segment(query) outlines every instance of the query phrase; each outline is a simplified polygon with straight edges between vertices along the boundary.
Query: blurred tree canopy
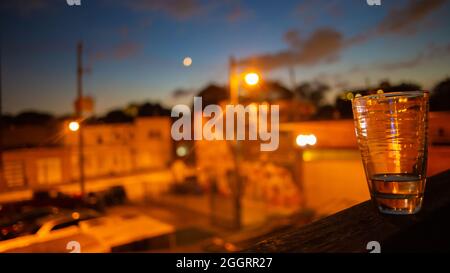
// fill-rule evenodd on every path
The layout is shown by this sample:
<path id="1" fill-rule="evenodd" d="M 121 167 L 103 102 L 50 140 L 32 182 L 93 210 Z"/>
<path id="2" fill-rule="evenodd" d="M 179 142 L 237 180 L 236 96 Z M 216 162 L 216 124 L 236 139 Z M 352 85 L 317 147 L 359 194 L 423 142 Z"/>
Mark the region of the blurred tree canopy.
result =
<path id="1" fill-rule="evenodd" d="M 330 87 L 327 84 L 316 81 L 312 82 L 306 82 L 301 84 L 294 89 L 294 92 L 297 98 L 300 99 L 304 100 L 309 101 L 319 109 L 321 105 L 322 106 L 326 93 L 330 91 Z"/>
<path id="2" fill-rule="evenodd" d="M 374 94 L 381 89 L 385 93 L 405 91 L 413 91 L 422 90 L 422 88 L 419 84 L 407 82 L 402 83 L 393 85 L 388 81 L 382 81 L 378 86 L 363 89 L 353 90 L 352 93 L 358 93 L 362 95 Z M 337 96 L 335 100 L 335 105 L 336 109 L 339 114 L 339 118 L 351 118 L 353 117 L 351 101 L 345 97 L 346 93 L 341 93 L 343 94 Z"/>
<path id="3" fill-rule="evenodd" d="M 134 118 L 126 114 L 123 110 L 119 109 L 115 110 L 113 110 L 107 113 L 105 116 L 98 119 L 100 122 L 107 123 L 121 123 L 132 122 Z"/>
<path id="4" fill-rule="evenodd" d="M 315 106 L 317 110 L 315 115 L 311 118 L 318 119 L 352 118 L 352 114 L 351 101 L 346 98 L 344 92 L 336 96 L 334 105 L 324 104 L 324 99 L 330 88 L 327 84 L 317 81 L 309 82 L 305 82 L 299 85 L 291 91 L 279 82 L 275 81 L 261 82 L 255 90 L 248 89 L 244 94 L 242 101 L 268 101 L 270 102 L 278 100 L 299 100 L 309 102 Z M 156 102 L 146 102 L 140 104 L 136 103 L 132 103 L 122 109 L 115 109 L 99 117 L 90 117 L 86 122 L 93 123 L 114 123 L 131 122 L 137 117 L 170 116 L 171 110 Z M 29 110 L 22 112 L 16 115 L 3 115 L 0 120 L 2 125 L 46 125 L 61 119 L 73 118 L 72 114 L 57 118 L 50 113 Z M 440 82 L 431 90 L 430 99 L 430 111 L 450 111 L 450 77 Z M 222 101 L 229 99 L 229 92 L 228 87 L 211 84 L 198 91 L 197 96 L 203 97 L 203 106 L 211 104 L 218 104 Z M 408 82 L 393 85 L 388 81 L 383 81 L 375 87 L 353 90 L 352 93 L 359 93 L 363 95 L 375 93 L 380 89 L 387 92 L 423 90 L 419 84 Z M 190 94 L 183 90 L 183 94 Z"/>
<path id="5" fill-rule="evenodd" d="M 450 78 L 446 79 L 435 86 L 431 93 L 430 100 L 430 107 L 431 111 L 450 111 Z"/>
<path id="6" fill-rule="evenodd" d="M 218 104 L 222 101 L 225 100 L 229 100 L 229 92 L 228 88 L 220 86 L 214 84 L 210 84 L 204 88 L 199 91 L 196 96 L 202 97 L 203 107 L 207 105 L 214 104 Z"/>
<path id="7" fill-rule="evenodd" d="M 6 115 L 2 116 L 2 123 L 6 125 L 33 125 L 37 124 L 39 125 L 48 124 L 56 120 L 55 119 L 55 118 L 52 114 L 43 112 L 33 111 L 26 111 L 18 114 L 14 116 L 15 115 Z"/>
<path id="8" fill-rule="evenodd" d="M 88 123 L 124 123 L 131 122 L 137 117 L 143 117 L 166 116 L 170 116 L 171 111 L 163 106 L 159 103 L 146 102 L 142 104 L 131 103 L 126 107 L 122 109 L 115 109 L 110 111 L 103 116 L 97 117 L 92 117 L 88 119 Z"/>
<path id="9" fill-rule="evenodd" d="M 138 114 L 136 114 L 140 117 L 159 116 L 170 116 L 171 111 L 169 109 L 165 108 L 159 103 L 148 103 L 148 102 L 143 104 L 138 107 Z"/>

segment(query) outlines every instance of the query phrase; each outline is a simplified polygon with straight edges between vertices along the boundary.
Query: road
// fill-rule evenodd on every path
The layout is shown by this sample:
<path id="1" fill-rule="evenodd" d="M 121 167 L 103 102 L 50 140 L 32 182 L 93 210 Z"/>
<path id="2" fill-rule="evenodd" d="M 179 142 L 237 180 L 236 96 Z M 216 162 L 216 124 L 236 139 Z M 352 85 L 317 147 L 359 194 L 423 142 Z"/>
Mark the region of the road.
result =
<path id="1" fill-rule="evenodd" d="M 144 218 L 149 222 L 154 222 L 166 224 L 172 228 L 173 232 L 178 231 L 180 236 L 186 238 L 202 234 L 203 238 L 207 234 L 225 236 L 231 233 L 229 230 L 213 226 L 207 217 L 191 211 L 169 207 L 150 205 L 122 205 L 113 207 L 107 209 L 105 216 L 115 220 L 114 227 L 104 231 L 100 230 L 89 234 L 81 233 L 68 235 L 63 237 L 27 246 L 15 248 L 7 252 L 20 253 L 51 253 L 72 252 L 67 248 L 67 244 L 72 241 L 78 242 L 81 247 L 81 252 L 105 252 L 108 248 L 102 242 L 101 238 L 111 238 L 105 242 L 112 241 L 120 241 L 120 245 L 124 245 L 136 242 L 125 239 L 131 236 L 140 240 L 149 238 L 135 235 L 138 232 L 149 235 L 156 228 L 160 228 L 160 224 L 148 224 L 148 228 L 142 227 L 141 222 L 133 223 L 129 216 Z M 117 229 L 117 235 L 114 233 Z M 119 226 L 123 227 L 115 229 Z M 189 230 L 186 235 L 186 230 Z"/>

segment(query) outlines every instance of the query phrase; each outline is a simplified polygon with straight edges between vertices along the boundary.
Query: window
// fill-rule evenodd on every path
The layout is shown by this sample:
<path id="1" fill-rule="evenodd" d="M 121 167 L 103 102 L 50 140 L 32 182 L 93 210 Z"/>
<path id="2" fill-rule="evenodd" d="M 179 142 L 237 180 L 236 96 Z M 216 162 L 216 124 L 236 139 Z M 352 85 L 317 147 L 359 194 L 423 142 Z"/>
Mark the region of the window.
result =
<path id="1" fill-rule="evenodd" d="M 150 130 L 148 133 L 148 138 L 151 139 L 159 139 L 161 138 L 161 134 L 160 131 Z"/>
<path id="2" fill-rule="evenodd" d="M 76 221 L 71 221 L 63 223 L 56 225 L 52 228 L 52 232 L 53 231 L 69 227 L 73 226 L 77 226 L 79 222 L 79 220 L 74 220 Z"/>
<path id="3" fill-rule="evenodd" d="M 37 180 L 39 184 L 43 185 L 52 184 L 56 184 L 62 182 L 62 173 L 61 162 L 60 158 L 54 157 L 50 157 L 52 158 L 42 158 L 37 160 Z"/>
<path id="4" fill-rule="evenodd" d="M 6 161 L 4 165 L 4 176 L 6 181 L 7 187 L 12 188 L 25 186 L 26 182 L 25 171 L 25 165 L 23 161 L 16 160 L 18 161 Z"/>

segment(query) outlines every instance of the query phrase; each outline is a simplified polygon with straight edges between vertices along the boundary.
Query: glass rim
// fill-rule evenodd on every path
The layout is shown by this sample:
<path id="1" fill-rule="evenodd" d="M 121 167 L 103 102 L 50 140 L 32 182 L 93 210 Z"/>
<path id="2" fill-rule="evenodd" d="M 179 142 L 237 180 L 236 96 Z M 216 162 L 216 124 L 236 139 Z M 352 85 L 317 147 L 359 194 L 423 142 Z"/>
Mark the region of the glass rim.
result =
<path id="1" fill-rule="evenodd" d="M 385 99 L 399 97 L 406 97 L 411 98 L 429 95 L 429 91 L 427 90 L 416 90 L 414 91 L 399 91 L 376 94 L 372 94 L 356 97 L 354 97 L 354 100 L 365 99 Z"/>

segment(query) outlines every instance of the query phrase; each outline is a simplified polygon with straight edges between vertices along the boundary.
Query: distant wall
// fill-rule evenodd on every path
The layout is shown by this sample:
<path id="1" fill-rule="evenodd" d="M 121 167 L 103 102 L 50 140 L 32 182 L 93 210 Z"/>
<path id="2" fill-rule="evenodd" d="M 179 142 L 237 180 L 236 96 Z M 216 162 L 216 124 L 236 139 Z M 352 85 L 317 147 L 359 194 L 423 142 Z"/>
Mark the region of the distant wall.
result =
<path id="1" fill-rule="evenodd" d="M 317 139 L 317 143 L 315 147 L 320 148 L 357 148 L 357 142 L 355 134 L 354 124 L 353 120 L 328 120 L 324 121 L 312 121 L 289 123 L 284 123 L 280 124 L 280 131 L 287 131 L 292 132 L 295 136 L 299 134 L 314 134 Z M 450 145 L 450 112 L 431 112 L 429 119 L 429 141 L 431 145 L 443 144 Z"/>
<path id="2" fill-rule="evenodd" d="M 134 123 L 83 125 L 84 153 L 84 171 L 86 179 L 97 179 L 125 175 L 132 175 L 139 172 L 166 169 L 171 162 L 173 153 L 170 133 L 171 119 L 166 117 L 147 117 L 145 118 L 137 118 Z M 78 133 L 69 131 L 67 122 L 64 122 L 57 133 L 53 133 L 52 137 L 58 140 L 59 146 L 55 147 L 41 146 L 5 150 L 2 154 L 3 164 L 3 178 L 0 182 L 0 191 L 20 190 L 29 188 L 34 189 L 41 187 L 57 186 L 79 181 L 79 166 Z M 40 139 L 40 130 L 33 127 L 23 127 L 20 132 L 26 133 L 27 139 L 34 139 L 36 133 Z"/>
<path id="3" fill-rule="evenodd" d="M 320 214 L 328 215 L 370 199 L 370 196 L 363 167 L 358 149 L 337 149 L 339 150 L 314 149 L 303 152 L 303 162 L 299 165 L 305 201 L 305 205 Z M 428 167 L 428 177 L 450 169 L 450 146 L 436 146 L 430 148 L 429 152 Z"/>

